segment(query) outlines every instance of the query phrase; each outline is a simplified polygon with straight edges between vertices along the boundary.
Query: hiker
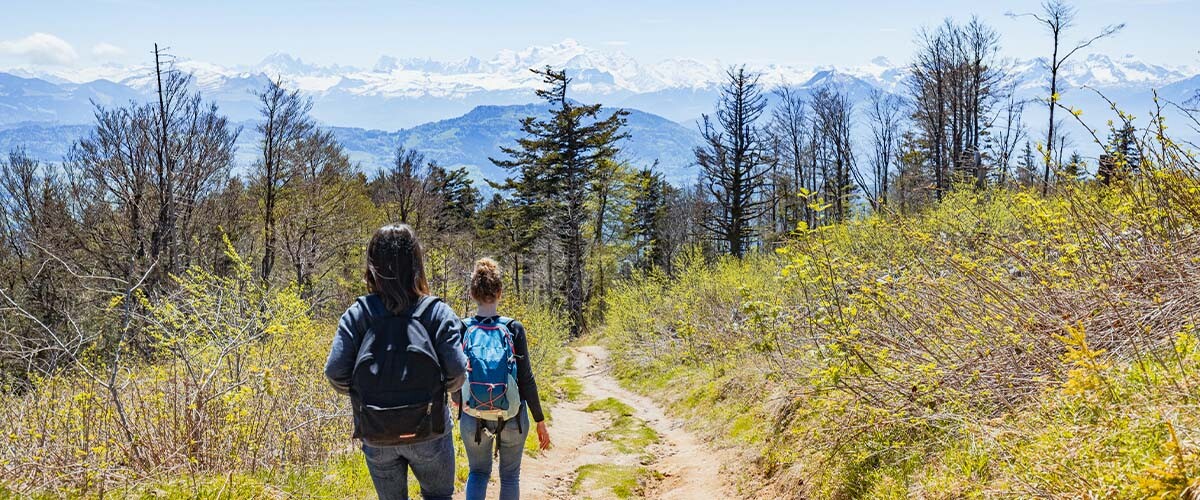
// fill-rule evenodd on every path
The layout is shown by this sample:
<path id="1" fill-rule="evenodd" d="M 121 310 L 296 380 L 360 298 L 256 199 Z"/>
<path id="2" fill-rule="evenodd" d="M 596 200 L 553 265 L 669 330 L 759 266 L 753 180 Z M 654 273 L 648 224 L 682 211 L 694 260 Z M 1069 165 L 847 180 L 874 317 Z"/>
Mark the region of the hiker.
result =
<path id="1" fill-rule="evenodd" d="M 460 347 L 461 321 L 449 306 L 430 294 L 425 275 L 422 248 L 412 228 L 404 224 L 383 226 L 374 233 L 367 247 L 365 280 L 370 294 L 358 298 L 341 317 L 324 372 L 336 390 L 350 396 L 354 423 L 354 437 L 360 439 L 370 475 L 380 500 L 408 499 L 407 470 L 412 469 L 424 499 L 450 499 L 454 491 L 454 453 L 449 410 L 446 405 L 446 393 L 458 391 L 465 379 L 466 361 Z"/>
<path id="2" fill-rule="evenodd" d="M 536 425 L 540 450 L 547 450 L 551 444 L 529 358 L 526 333 L 520 321 L 499 315 L 498 309 L 503 287 L 497 262 L 484 258 L 476 262 L 469 289 L 470 296 L 477 304 L 476 316 L 466 320 L 462 340 L 463 351 L 468 359 L 467 382 L 452 397 L 459 408 L 459 427 L 469 464 L 469 472 L 466 484 L 466 500 L 481 500 L 485 497 L 494 457 L 499 458 L 500 500 L 515 500 L 519 498 L 520 465 L 529 428 L 529 411 Z"/>

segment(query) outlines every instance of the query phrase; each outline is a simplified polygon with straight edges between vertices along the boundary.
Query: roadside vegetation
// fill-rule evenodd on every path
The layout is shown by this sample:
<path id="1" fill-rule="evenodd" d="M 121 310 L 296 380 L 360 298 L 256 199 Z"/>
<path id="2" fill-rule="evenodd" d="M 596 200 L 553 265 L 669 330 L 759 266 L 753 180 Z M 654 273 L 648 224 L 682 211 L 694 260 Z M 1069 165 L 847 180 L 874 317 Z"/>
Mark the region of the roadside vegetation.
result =
<path id="1" fill-rule="evenodd" d="M 1197 445 L 1200 349 L 1195 330 L 1200 307 L 1199 171 L 1194 157 L 1161 135 L 1143 158 L 1141 176 L 1107 186 L 1094 182 L 1063 181 L 1046 198 L 1031 189 L 955 189 L 939 204 L 916 215 L 880 214 L 811 229 L 802 224 L 774 252 L 707 263 L 698 256 L 679 260 L 675 278 L 653 272 L 622 283 L 609 295 L 607 338 L 623 380 L 694 418 L 695 428 L 728 445 L 750 450 L 765 481 L 744 484 L 751 491 L 764 484 L 817 498 L 957 498 L 975 496 L 1162 498 L 1195 495 L 1200 484 Z M 816 211 L 828 206 L 820 199 L 811 199 Z"/>
<path id="2" fill-rule="evenodd" d="M 328 386 L 322 372 L 335 324 L 314 318 L 295 288 L 269 289 L 247 276 L 254 271 L 229 247 L 228 255 L 235 271 L 229 278 L 194 269 L 177 278 L 179 293 L 154 300 L 139 296 L 158 362 L 130 366 L 114 373 L 103 371 L 106 359 L 84 358 L 78 370 L 36 379 L 34 389 L 0 396 L 0 474 L 9 492 L 40 492 L 52 496 L 144 495 L 149 496 L 232 496 L 251 498 L 275 494 L 317 495 L 324 490 L 332 496 L 373 491 L 362 458 L 350 439 L 349 403 Z M 565 354 L 566 327 L 550 308 L 526 304 L 514 296 L 505 309 L 521 316 L 530 333 L 530 357 L 547 393 L 553 394 Z M 465 480 L 465 457 L 460 457 L 459 480 Z M 106 387 L 119 387 L 116 399 Z"/>

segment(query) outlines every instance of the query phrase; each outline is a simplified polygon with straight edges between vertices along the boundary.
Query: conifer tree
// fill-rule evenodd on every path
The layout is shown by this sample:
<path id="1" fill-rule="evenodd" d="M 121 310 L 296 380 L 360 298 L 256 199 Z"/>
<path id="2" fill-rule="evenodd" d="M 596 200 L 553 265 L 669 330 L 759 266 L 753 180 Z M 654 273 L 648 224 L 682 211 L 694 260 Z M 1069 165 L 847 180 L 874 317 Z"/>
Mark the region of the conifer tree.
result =
<path id="1" fill-rule="evenodd" d="M 534 206 L 516 204 L 499 193 L 494 193 L 492 197 L 481 209 L 477 218 L 477 233 L 481 239 L 489 244 L 509 266 L 508 274 L 511 278 L 514 292 L 521 293 L 523 272 L 526 268 L 525 263 L 542 229 L 542 224 Z"/>
<path id="2" fill-rule="evenodd" d="M 1082 180 L 1086 175 L 1086 162 L 1078 152 L 1073 152 L 1069 159 L 1063 167 L 1062 180 L 1077 181 Z"/>
<path id="3" fill-rule="evenodd" d="M 1109 150 L 1114 157 L 1117 164 L 1126 172 L 1135 173 L 1140 170 L 1141 162 L 1141 154 L 1140 149 L 1136 135 L 1136 130 L 1132 124 L 1126 123 L 1124 126 L 1114 131 L 1110 140 Z"/>
<path id="4" fill-rule="evenodd" d="M 661 234 L 666 216 L 668 191 L 670 187 L 660 174 L 649 167 L 638 172 L 635 179 L 635 189 L 631 219 L 627 225 L 628 231 L 627 239 L 631 240 L 635 248 L 637 269 L 647 271 L 654 267 L 664 265 L 663 238 Z"/>
<path id="5" fill-rule="evenodd" d="M 516 174 L 497 186 L 510 191 L 544 213 L 550 227 L 562 248 L 565 260 L 561 293 L 570 316 L 571 336 L 579 336 L 586 326 L 583 312 L 585 300 L 584 268 L 587 246 L 584 235 L 584 226 L 590 218 L 587 199 L 603 161 L 613 159 L 618 151 L 617 142 L 627 136 L 622 130 L 628 112 L 620 109 L 602 118 L 600 104 L 583 105 L 568 98 L 569 79 L 564 71 L 548 67 L 535 71 L 549 88 L 537 90 L 536 95 L 550 105 L 549 118 L 525 117 L 521 123 L 525 137 L 518 139 L 516 147 L 501 147 L 508 159 L 492 159 L 493 163 Z"/>

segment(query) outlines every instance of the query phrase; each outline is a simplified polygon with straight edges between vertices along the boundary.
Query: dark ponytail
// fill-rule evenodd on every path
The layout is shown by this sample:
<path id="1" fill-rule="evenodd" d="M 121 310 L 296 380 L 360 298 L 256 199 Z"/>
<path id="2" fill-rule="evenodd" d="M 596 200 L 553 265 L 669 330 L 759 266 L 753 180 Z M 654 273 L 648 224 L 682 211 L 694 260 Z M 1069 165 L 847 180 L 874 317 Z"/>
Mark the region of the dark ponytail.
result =
<path id="1" fill-rule="evenodd" d="M 406 224 L 386 225 L 375 232 L 367 247 L 367 268 L 365 274 L 365 280 L 371 292 L 379 295 L 388 309 L 395 314 L 402 314 L 412 307 L 422 296 L 430 294 L 425 274 L 423 250 L 414 230 Z"/>

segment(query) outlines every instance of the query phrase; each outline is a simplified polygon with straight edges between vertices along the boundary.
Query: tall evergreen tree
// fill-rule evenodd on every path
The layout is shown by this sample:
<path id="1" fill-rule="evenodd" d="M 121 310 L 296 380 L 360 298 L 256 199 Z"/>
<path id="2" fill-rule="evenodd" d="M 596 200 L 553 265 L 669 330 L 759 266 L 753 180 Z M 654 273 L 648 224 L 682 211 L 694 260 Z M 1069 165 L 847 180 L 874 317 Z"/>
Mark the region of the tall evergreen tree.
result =
<path id="1" fill-rule="evenodd" d="M 1034 185 L 1037 181 L 1037 169 L 1034 158 L 1034 152 L 1030 142 L 1026 141 L 1024 145 L 1020 156 L 1018 159 L 1016 175 L 1016 181 L 1020 186 L 1025 187 Z"/>
<path id="2" fill-rule="evenodd" d="M 436 164 L 430 166 L 428 185 L 430 191 L 437 194 L 440 198 L 440 205 L 435 218 L 437 232 L 456 231 L 466 229 L 470 224 L 473 216 L 481 200 L 480 194 L 465 168 L 447 169 Z"/>
<path id="3" fill-rule="evenodd" d="M 1116 180 L 1127 178 L 1131 173 L 1140 172 L 1141 163 L 1141 148 L 1136 136 L 1136 130 L 1131 123 L 1127 123 L 1121 127 L 1113 129 L 1106 147 L 1106 153 L 1100 157 L 1096 178 L 1103 184 L 1107 185 Z"/>
<path id="4" fill-rule="evenodd" d="M 585 300 L 584 268 L 587 246 L 584 235 L 584 227 L 591 215 L 586 202 L 603 161 L 613 159 L 618 151 L 617 142 L 627 136 L 622 130 L 628 111 L 618 110 L 602 118 L 600 104 L 583 105 L 568 98 L 569 79 L 564 71 L 548 67 L 535 71 L 549 88 L 536 91 L 537 96 L 550 104 L 550 118 L 526 117 L 521 122 L 525 138 L 518 139 L 516 147 L 501 147 L 508 159 L 492 159 L 493 163 L 518 175 L 497 186 L 512 191 L 515 195 L 541 207 L 564 252 L 564 276 L 561 292 L 570 316 L 571 336 L 579 336 L 586 326 L 583 312 Z"/>
<path id="5" fill-rule="evenodd" d="M 633 243 L 636 254 L 636 267 L 645 272 L 656 266 L 663 266 L 664 250 L 662 233 L 667 207 L 669 185 L 662 176 L 650 167 L 637 172 L 635 180 L 635 189 L 631 219 L 627 225 L 628 233 L 626 237 Z"/>

